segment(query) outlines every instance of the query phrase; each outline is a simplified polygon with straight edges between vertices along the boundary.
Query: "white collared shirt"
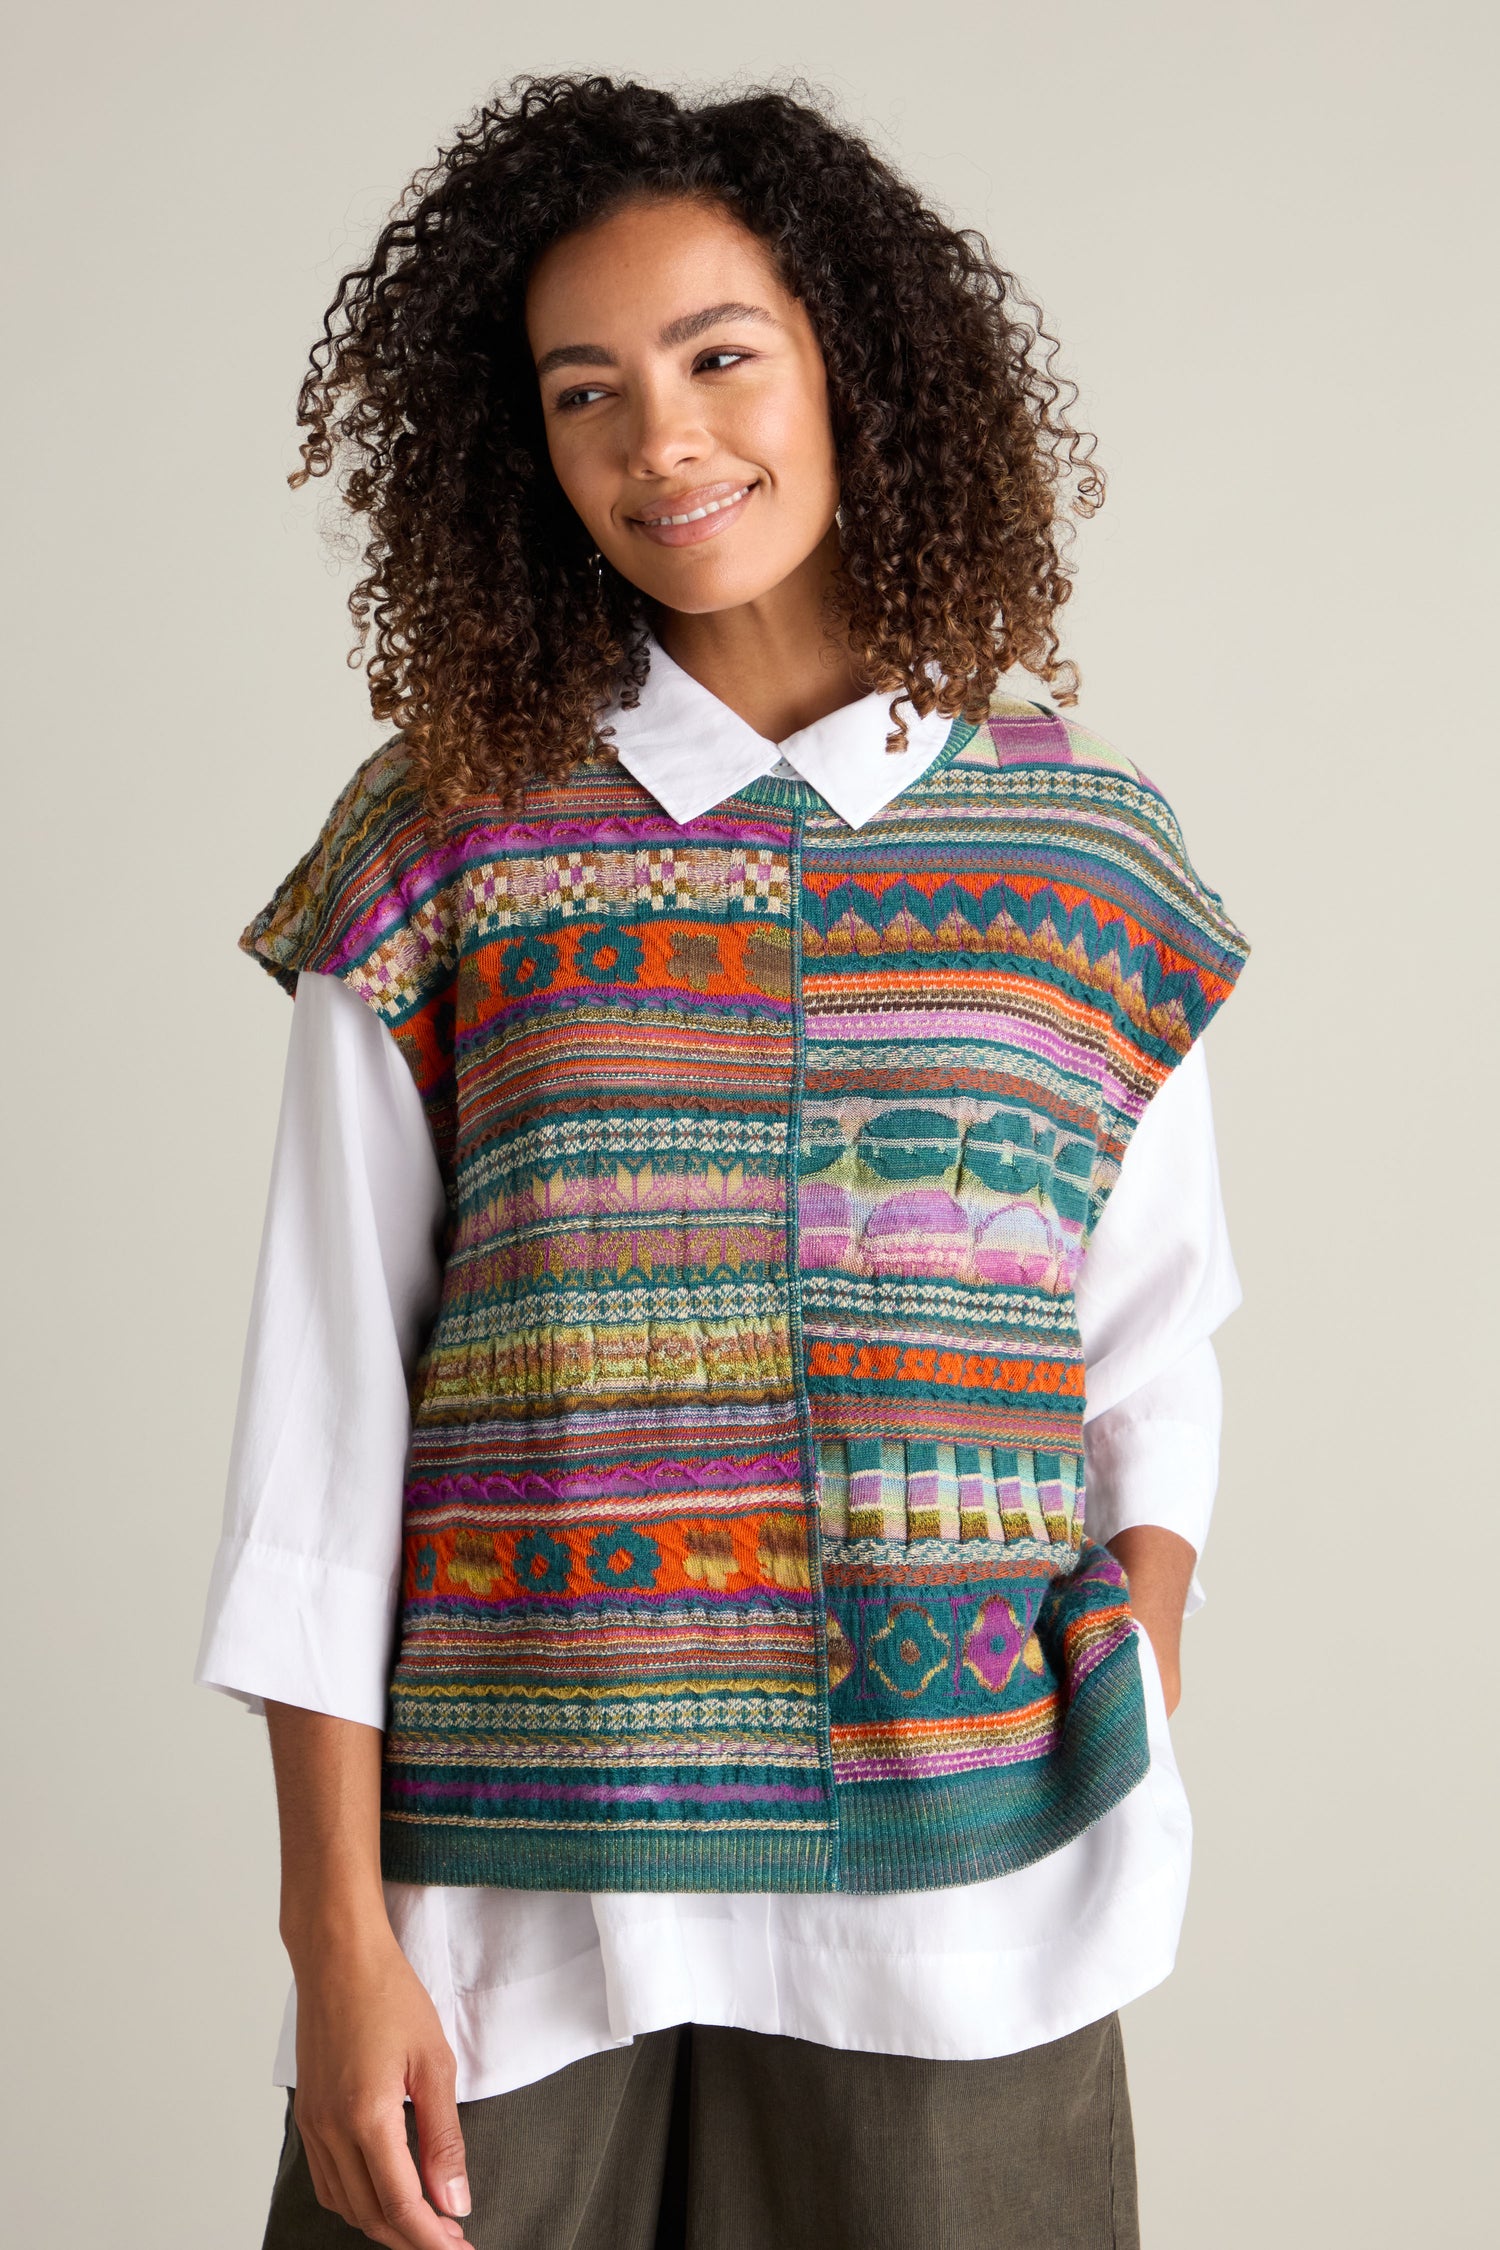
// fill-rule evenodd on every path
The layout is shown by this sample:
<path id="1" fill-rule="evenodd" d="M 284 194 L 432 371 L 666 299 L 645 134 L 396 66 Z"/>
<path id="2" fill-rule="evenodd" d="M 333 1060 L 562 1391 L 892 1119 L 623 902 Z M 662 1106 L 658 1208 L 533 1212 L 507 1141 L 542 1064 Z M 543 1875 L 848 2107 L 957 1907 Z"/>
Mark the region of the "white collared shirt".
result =
<path id="1" fill-rule="evenodd" d="M 605 715 L 619 761 L 682 826 L 752 781 L 785 766 L 810 783 L 853 829 L 861 827 L 924 772 L 944 746 L 954 722 L 939 713 L 920 719 L 908 704 L 902 714 L 908 739 L 905 749 L 889 753 L 882 745 L 891 728 L 889 692 L 872 692 L 775 744 L 755 732 L 747 722 L 686 672 L 649 636 L 650 671 L 638 705 L 629 709 L 613 703 Z"/>
<path id="2" fill-rule="evenodd" d="M 457 2060 L 460 2101 L 503 2092 L 647 2031 L 687 2020 L 782 2033 L 840 2047 L 962 2060 L 1013 2052 L 1083 2026 L 1150 1988 L 1171 1971 L 1186 1897 L 1192 1828 L 1148 1641 L 1140 1639 L 1152 1763 L 1140 1785 L 1082 1835 L 1033 1866 L 973 1886 L 886 1895 L 580 1893 L 385 1884 L 393 1931 L 432 1997 Z M 300 976 L 230 1459 L 222 1530 L 195 1677 L 261 1711 L 265 1697 L 382 1727 L 397 1599 L 409 1376 L 436 1309 L 444 1189 L 413 1077 L 383 1021 L 336 976 Z M 1196 1046 L 1147 1108 L 1083 1264 L 1076 1297 L 1087 1375 L 1087 1523 L 1096 1541 L 1138 1521 L 1165 1524 L 1202 1550 L 1216 1483 L 1220 1393 L 1210 1334 L 1239 1300 L 1219 1191 L 1206 1069 Z M 680 823 L 787 760 L 853 825 L 872 817 L 938 754 L 951 722 L 909 720 L 910 749 L 886 753 L 889 696 L 869 696 L 777 745 L 767 742 L 656 648 L 637 710 L 610 712 L 621 761 Z M 273 2081 L 295 2083 L 295 1986 L 287 1998 Z"/>

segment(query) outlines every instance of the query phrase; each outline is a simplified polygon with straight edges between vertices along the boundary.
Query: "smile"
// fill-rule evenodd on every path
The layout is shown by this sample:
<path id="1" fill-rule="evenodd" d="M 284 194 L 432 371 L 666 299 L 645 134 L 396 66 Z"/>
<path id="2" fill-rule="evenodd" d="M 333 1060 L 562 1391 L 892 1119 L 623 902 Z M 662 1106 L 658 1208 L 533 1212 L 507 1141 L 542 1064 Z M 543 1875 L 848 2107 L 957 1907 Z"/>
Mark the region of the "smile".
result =
<path id="1" fill-rule="evenodd" d="M 632 518 L 634 527 L 658 544 L 673 545 L 691 544 L 715 535 L 737 518 L 757 486 L 755 481 L 733 488 L 705 488 L 704 497 L 686 493 L 682 499 L 697 503 L 676 512 Z"/>

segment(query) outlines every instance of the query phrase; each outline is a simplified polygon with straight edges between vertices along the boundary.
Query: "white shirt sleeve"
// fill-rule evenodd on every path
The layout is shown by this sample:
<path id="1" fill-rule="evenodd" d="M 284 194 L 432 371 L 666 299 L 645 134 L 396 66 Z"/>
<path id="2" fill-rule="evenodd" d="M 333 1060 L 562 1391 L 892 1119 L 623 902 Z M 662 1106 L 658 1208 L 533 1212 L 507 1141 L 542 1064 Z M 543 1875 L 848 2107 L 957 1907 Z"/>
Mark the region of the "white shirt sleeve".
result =
<path id="1" fill-rule="evenodd" d="M 1089 1537 L 1102 1544 L 1133 1524 L 1156 1524 L 1176 1532 L 1202 1554 L 1217 1484 L 1222 1392 L 1210 1336 L 1241 1300 L 1221 1198 L 1206 1061 L 1199 1041 L 1151 1100 L 1128 1147 L 1116 1186 L 1092 1237 L 1077 1283 L 1077 1314 L 1087 1370 L 1085 1518 Z M 1187 1598 L 1187 1615 L 1203 1605 L 1203 1590 L 1195 1572 Z"/>
<path id="2" fill-rule="evenodd" d="M 229 1462 L 222 1535 L 211 1576 L 195 1680 L 240 1698 L 258 1713 L 266 1697 L 383 1728 L 401 1558 L 403 1476 L 410 1429 L 408 1383 L 437 1309 L 446 1209 L 441 1175 L 418 1090 L 389 1030 L 369 1006 L 335 975 L 300 974 Z"/>

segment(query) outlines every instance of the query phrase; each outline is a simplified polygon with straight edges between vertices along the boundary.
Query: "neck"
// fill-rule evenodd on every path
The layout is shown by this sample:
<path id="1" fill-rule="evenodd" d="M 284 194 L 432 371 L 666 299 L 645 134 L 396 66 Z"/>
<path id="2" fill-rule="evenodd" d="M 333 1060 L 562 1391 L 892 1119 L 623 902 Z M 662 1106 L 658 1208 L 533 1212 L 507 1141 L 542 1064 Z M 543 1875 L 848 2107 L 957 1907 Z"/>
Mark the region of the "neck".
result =
<path id="1" fill-rule="evenodd" d="M 867 693 L 846 647 L 828 636 L 824 600 L 840 558 L 833 530 L 790 577 L 754 601 L 724 611 L 692 614 L 658 608 L 652 621 L 659 642 L 673 660 L 768 741 L 779 742 Z"/>

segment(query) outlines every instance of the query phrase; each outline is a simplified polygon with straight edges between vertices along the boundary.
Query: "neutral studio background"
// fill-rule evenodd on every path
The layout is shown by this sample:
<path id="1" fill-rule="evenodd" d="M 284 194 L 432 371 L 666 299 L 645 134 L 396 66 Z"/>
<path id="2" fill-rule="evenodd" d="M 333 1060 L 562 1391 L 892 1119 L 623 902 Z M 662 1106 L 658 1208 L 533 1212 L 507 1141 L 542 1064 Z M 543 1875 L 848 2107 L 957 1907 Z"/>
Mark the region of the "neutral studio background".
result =
<path id="1" fill-rule="evenodd" d="M 319 489 L 289 494 L 294 388 L 324 304 L 410 172 L 493 85 L 519 71 L 583 65 L 689 85 L 804 71 L 1041 296 L 1112 480 L 1107 508 L 1082 534 L 1068 640 L 1086 675 L 1080 714 L 1141 761 L 1177 804 L 1195 860 L 1255 942 L 1253 963 L 1210 1040 L 1226 1190 L 1247 1305 L 1220 1337 L 1228 1406 L 1223 1478 L 1175 1733 L 1197 1820 L 1194 1889 L 1176 1975 L 1126 2014 L 1149 2250 L 1475 2243 L 1485 2230 L 1495 1819 L 1486 1762 L 1488 1473 L 1477 1408 L 1492 1359 L 1494 1037 L 1484 904 L 1494 876 L 1495 296 L 1481 265 L 1496 45 L 1492 8 L 1366 0 L 1075 0 L 1071 5 L 662 0 L 546 12 L 463 0 L 179 0 L 16 9 L 7 42 L 5 722 L 9 1271 L 5 1829 L 0 1906 L 8 1953 L 5 2233 L 31 2250 L 256 2250 L 281 2126 L 269 2070 L 283 1997 L 272 1788 L 262 1726 L 188 1683 L 215 1539 L 290 1008 L 234 944 L 377 736 L 346 649 L 345 582 L 318 538 Z"/>

